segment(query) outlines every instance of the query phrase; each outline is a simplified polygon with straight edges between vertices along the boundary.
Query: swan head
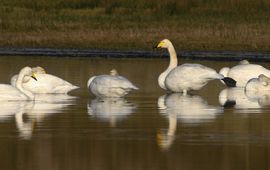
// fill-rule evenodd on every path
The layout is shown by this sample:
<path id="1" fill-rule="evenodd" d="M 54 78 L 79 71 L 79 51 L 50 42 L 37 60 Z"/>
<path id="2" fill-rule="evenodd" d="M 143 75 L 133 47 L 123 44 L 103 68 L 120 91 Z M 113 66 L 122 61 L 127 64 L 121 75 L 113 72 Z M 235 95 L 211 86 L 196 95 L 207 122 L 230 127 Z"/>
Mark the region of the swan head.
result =
<path id="1" fill-rule="evenodd" d="M 172 46 L 172 42 L 171 41 L 167 39 L 163 39 L 163 40 L 159 42 L 156 46 L 153 47 L 156 48 L 170 48 L 168 47 Z"/>
<path id="2" fill-rule="evenodd" d="M 250 64 L 248 60 L 242 60 L 238 63 L 242 65 L 249 64 Z"/>
<path id="3" fill-rule="evenodd" d="M 110 72 L 110 75 L 115 76 L 119 75 L 116 69 L 112 69 Z"/>
<path id="4" fill-rule="evenodd" d="M 27 83 L 29 81 L 33 78 L 33 79 L 37 80 L 35 74 L 36 73 L 45 74 L 45 70 L 41 67 L 33 67 L 32 70 L 32 74 L 29 69 L 29 68 L 32 69 L 29 67 L 24 69 L 26 70 L 24 71 L 23 71 L 25 75 L 23 76 L 22 83 Z M 10 84 L 13 86 L 15 86 L 16 82 L 18 78 L 18 74 L 17 74 L 13 76 L 12 77 L 10 81 Z"/>
<path id="5" fill-rule="evenodd" d="M 225 77 L 228 77 L 228 72 L 229 74 L 230 68 L 228 67 L 222 67 L 224 68 L 220 69 L 219 74 L 221 74 Z"/>
<path id="6" fill-rule="evenodd" d="M 19 74 L 19 76 L 22 75 L 23 76 L 23 80 L 26 81 L 28 77 L 29 78 L 32 78 L 36 80 L 37 80 L 35 74 L 32 69 L 33 68 L 26 66 L 28 67 L 24 67 L 23 70 L 22 68 Z"/>
<path id="7" fill-rule="evenodd" d="M 259 81 L 264 82 L 268 84 L 270 84 L 270 78 L 263 74 L 260 74 L 258 77 Z"/>
<path id="8" fill-rule="evenodd" d="M 265 74 L 261 74 L 257 77 L 259 78 L 253 78 L 248 81 L 245 87 L 246 92 L 250 91 L 261 92 L 269 91 L 270 89 L 270 78 L 264 75 Z"/>
<path id="9" fill-rule="evenodd" d="M 27 82 L 32 78 L 35 80 L 37 80 L 36 76 L 32 69 L 32 68 L 27 66 L 27 67 L 22 68 L 19 74 L 19 77 L 21 77 L 21 81 L 24 83 Z M 18 82 L 19 78 L 17 78 L 16 82 Z"/>
<path id="10" fill-rule="evenodd" d="M 32 67 L 32 71 L 37 74 L 46 74 L 46 73 L 45 69 L 39 66 L 35 67 Z"/>

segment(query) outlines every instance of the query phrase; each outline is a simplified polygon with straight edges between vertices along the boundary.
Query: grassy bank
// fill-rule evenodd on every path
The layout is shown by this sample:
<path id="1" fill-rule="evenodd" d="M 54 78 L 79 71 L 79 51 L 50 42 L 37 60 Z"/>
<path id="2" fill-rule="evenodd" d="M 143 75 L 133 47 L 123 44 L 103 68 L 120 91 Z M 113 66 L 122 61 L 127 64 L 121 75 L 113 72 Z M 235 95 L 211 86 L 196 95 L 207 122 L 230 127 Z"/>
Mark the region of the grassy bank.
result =
<path id="1" fill-rule="evenodd" d="M 190 50 L 237 50 L 260 51 L 270 51 L 270 1 L 266 0 L 183 0 L 179 1 L 175 0 L 161 1 L 150 0 L 146 2 L 143 0 L 107 0 L 103 1 L 93 0 L 27 0 L 23 1 L 17 0 L 0 0 L 1 7 L 0 8 L 0 47 L 29 47 L 33 48 L 38 47 L 63 48 L 89 48 L 126 50 L 129 49 L 149 49 L 158 41 L 164 38 L 168 38 L 172 40 L 177 49 Z"/>

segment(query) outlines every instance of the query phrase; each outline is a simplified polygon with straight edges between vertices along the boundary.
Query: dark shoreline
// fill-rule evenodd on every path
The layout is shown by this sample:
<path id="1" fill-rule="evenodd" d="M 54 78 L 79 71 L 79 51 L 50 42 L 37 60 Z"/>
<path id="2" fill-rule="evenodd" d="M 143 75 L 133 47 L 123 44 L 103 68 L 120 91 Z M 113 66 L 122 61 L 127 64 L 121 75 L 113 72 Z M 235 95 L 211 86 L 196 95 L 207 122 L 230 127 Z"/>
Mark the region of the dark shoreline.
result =
<path id="1" fill-rule="evenodd" d="M 167 58 L 168 54 L 164 51 L 123 51 L 101 50 L 90 50 L 68 49 L 61 49 L 39 48 L 34 49 L 32 48 L 0 48 L 0 56 L 42 56 L 65 57 L 93 57 L 116 58 L 157 58 L 155 57 L 162 58 Z M 245 59 L 251 61 L 264 62 L 262 61 L 270 62 L 270 53 L 248 52 L 224 51 L 197 51 L 193 52 L 189 51 L 180 51 L 176 54 L 180 57 L 186 59 L 202 60 L 223 61 L 239 61 Z"/>

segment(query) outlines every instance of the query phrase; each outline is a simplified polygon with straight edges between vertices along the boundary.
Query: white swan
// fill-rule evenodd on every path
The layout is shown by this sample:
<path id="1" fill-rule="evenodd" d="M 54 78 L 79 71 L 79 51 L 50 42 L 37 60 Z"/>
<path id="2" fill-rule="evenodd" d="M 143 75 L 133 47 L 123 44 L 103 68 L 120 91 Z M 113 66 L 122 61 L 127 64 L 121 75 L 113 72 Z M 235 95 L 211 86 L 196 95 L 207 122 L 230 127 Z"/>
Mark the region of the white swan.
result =
<path id="1" fill-rule="evenodd" d="M 245 87 L 245 90 L 248 91 L 258 91 L 256 92 L 263 91 L 269 91 L 270 93 L 270 77 L 268 77 L 263 74 L 262 74 L 257 77 L 259 78 L 253 78 L 248 81 Z"/>
<path id="2" fill-rule="evenodd" d="M 65 94 L 72 90 L 80 88 L 77 86 L 73 85 L 70 83 L 56 76 L 50 74 L 46 74 L 45 70 L 41 67 L 34 67 L 33 69 L 32 67 L 34 74 L 35 72 L 36 77 L 39 81 L 36 82 L 36 81 L 31 80 L 27 82 L 23 83 L 23 87 L 28 90 L 36 94 L 43 93 L 61 93 Z M 15 86 L 15 82 L 18 76 L 16 75 L 14 75 L 11 79 L 11 85 Z"/>
<path id="3" fill-rule="evenodd" d="M 220 74 L 217 73 L 214 69 L 204 66 L 200 64 L 190 64 L 188 63 L 177 66 L 178 62 L 177 63 L 177 58 L 175 50 L 172 44 L 168 39 L 165 39 L 158 43 L 158 45 L 154 47 L 157 48 L 167 48 L 170 55 L 170 63 L 167 69 L 162 73 L 160 75 L 158 79 L 159 86 L 164 89 L 167 90 L 174 92 L 182 92 L 185 94 L 190 90 L 198 90 L 208 83 L 209 80 L 218 79 L 223 80 L 228 86 L 232 86 L 234 85 L 234 81 L 228 78 L 224 78 L 224 76 Z"/>
<path id="4" fill-rule="evenodd" d="M 236 82 L 236 86 L 239 87 L 245 87 L 247 82 L 251 79 L 254 78 L 258 77 L 261 74 L 263 74 L 269 77 L 270 77 L 270 70 L 267 69 L 260 65 L 256 64 L 250 64 L 247 60 L 243 60 L 238 65 L 231 67 L 233 68 L 226 67 L 222 68 L 219 72 L 221 74 L 225 76 L 225 77 L 229 77 L 235 80 Z"/>
<path id="5" fill-rule="evenodd" d="M 36 82 L 36 78 L 30 67 L 25 67 L 23 68 L 22 68 L 19 74 L 15 84 L 15 87 L 12 86 L 7 84 L 0 84 L 0 99 L 1 101 L 6 100 L 4 101 L 25 100 L 34 100 L 34 94 L 30 91 L 24 88 L 22 84 L 27 82 L 30 81 L 31 81 L 32 77 Z"/>
<path id="6" fill-rule="evenodd" d="M 139 90 L 137 89 L 139 88 L 134 85 L 127 79 L 119 75 L 115 69 L 113 69 L 112 71 L 111 69 L 110 75 L 104 75 L 94 76 L 90 78 L 89 79 L 87 83 L 87 87 L 90 89 L 93 94 L 99 97 L 122 97 L 126 95 L 132 90 Z"/>

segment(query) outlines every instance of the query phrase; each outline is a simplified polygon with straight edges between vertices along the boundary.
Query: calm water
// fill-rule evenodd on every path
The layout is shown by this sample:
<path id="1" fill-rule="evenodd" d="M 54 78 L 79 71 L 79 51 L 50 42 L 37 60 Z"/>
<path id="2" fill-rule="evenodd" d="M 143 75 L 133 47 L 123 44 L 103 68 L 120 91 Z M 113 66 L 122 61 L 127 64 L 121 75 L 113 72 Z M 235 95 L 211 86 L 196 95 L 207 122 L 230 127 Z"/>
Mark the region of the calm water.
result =
<path id="1" fill-rule="evenodd" d="M 186 96 L 179 94 L 167 94 L 157 86 L 157 76 L 167 67 L 168 60 L 164 59 L 106 59 L 35 57 L 0 57 L 0 82 L 8 83 L 11 76 L 19 71 L 23 66 L 42 66 L 50 73 L 65 79 L 82 88 L 67 95 L 39 95 L 36 102 L 0 102 L 0 163 L 1 169 L 12 170 L 103 170 L 111 169 L 120 170 L 175 170 L 182 169 L 186 170 L 249 169 L 270 169 L 270 94 L 247 94 L 241 89 L 226 89 L 224 85 L 218 81 L 212 81 L 201 90 Z M 126 77 L 139 87 L 139 91 L 132 93 L 123 99 L 115 100 L 98 100 L 88 92 L 86 85 L 88 78 L 93 75 L 108 73 L 112 68 L 116 68 L 122 75 Z M 232 66 L 237 62 L 217 62 L 181 61 L 182 62 L 198 62 L 218 70 L 223 66 Z M 258 63 L 265 66 L 269 68 L 269 63 Z"/>

